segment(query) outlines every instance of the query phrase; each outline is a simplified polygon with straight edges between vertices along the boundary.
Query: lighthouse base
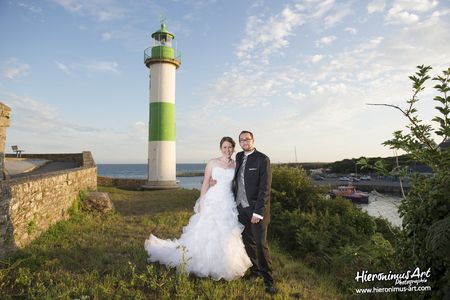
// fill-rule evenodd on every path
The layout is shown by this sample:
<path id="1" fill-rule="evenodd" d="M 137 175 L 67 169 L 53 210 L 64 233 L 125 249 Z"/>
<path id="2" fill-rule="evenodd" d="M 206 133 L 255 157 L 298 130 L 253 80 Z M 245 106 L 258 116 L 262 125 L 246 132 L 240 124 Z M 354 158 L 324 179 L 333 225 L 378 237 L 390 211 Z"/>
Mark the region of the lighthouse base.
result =
<path id="1" fill-rule="evenodd" d="M 180 188 L 177 181 L 173 180 L 167 180 L 163 181 L 147 181 L 147 183 L 146 184 L 141 186 L 143 190 L 159 190 L 172 189 L 176 189 Z"/>

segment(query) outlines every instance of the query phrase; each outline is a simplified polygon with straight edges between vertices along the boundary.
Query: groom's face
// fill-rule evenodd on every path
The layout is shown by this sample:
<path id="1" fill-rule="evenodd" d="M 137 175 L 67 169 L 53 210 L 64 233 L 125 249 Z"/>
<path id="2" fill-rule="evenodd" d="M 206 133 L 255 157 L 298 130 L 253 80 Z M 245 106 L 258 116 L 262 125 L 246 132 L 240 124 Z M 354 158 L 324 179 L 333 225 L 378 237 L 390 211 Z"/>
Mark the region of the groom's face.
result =
<path id="1" fill-rule="evenodd" d="M 245 151 L 250 151 L 253 149 L 253 145 L 254 141 L 250 133 L 242 133 L 239 137 L 239 141 L 241 148 Z"/>

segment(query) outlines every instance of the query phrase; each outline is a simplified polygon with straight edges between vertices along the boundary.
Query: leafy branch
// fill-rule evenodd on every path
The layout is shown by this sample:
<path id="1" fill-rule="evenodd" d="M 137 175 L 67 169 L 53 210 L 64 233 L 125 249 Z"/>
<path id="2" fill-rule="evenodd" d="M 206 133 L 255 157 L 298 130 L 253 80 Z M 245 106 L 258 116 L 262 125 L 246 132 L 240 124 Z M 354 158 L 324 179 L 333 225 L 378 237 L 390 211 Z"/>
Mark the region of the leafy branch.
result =
<path id="1" fill-rule="evenodd" d="M 401 149 L 408 153 L 417 161 L 424 163 L 429 166 L 435 171 L 442 170 L 448 162 L 448 154 L 442 152 L 439 145 L 447 141 L 450 135 L 450 96 L 447 95 L 450 90 L 449 84 L 450 68 L 444 70 L 442 76 L 435 76 L 432 80 L 439 82 L 433 87 L 443 95 L 437 96 L 432 99 L 440 103 L 434 108 L 438 111 L 438 115 L 431 120 L 438 124 L 438 128 L 434 130 L 432 126 L 428 124 L 423 124 L 423 122 L 419 117 L 416 104 L 419 100 L 418 94 L 425 89 L 425 85 L 431 77 L 428 74 L 432 68 L 429 66 L 417 66 L 418 70 L 414 75 L 409 77 L 412 82 L 413 95 L 407 102 L 408 106 L 404 109 L 397 105 L 382 103 L 368 103 L 368 105 L 390 107 L 399 111 L 408 119 L 409 124 L 405 127 L 409 129 L 409 133 L 404 133 L 400 130 L 393 132 L 394 137 L 384 142 L 383 145 L 388 146 L 392 149 Z M 434 134 L 443 138 L 440 143 L 436 143 L 432 136 Z"/>

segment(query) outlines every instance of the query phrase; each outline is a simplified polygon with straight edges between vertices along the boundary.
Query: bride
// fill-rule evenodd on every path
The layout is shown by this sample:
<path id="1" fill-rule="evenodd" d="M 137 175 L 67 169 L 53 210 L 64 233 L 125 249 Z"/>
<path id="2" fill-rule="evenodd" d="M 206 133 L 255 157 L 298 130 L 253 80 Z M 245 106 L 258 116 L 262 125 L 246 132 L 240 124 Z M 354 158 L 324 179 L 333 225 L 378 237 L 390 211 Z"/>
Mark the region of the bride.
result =
<path id="1" fill-rule="evenodd" d="M 223 137 L 220 142 L 221 157 L 210 160 L 205 169 L 205 173 L 200 195 L 194 207 L 195 214 L 190 218 L 189 223 L 185 226 L 179 239 L 167 240 L 160 239 L 151 234 L 145 242 L 145 248 L 149 256 L 148 261 L 153 262 L 158 262 L 162 264 L 192 273 L 200 277 L 210 276 L 215 280 L 232 280 L 243 276 L 246 271 L 252 264 L 245 250 L 241 236 L 244 226 L 238 222 L 238 213 L 232 190 L 232 184 L 235 172 L 235 161 L 230 158 L 234 151 L 235 143 L 231 137 Z M 213 186 L 208 187 L 211 178 L 218 182 Z"/>

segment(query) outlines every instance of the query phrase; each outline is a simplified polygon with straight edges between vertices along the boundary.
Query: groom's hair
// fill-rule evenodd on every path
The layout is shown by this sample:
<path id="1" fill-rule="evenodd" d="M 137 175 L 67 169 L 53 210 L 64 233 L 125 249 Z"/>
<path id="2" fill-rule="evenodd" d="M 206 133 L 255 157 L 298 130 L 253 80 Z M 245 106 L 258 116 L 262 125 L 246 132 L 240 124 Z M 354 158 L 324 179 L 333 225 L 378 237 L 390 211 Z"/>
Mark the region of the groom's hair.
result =
<path id="1" fill-rule="evenodd" d="M 254 139 L 253 134 L 252 132 L 245 130 L 241 131 L 241 133 L 239 135 L 239 139 L 241 135 L 245 133 L 246 133 L 250 134 L 252 139 Z"/>

